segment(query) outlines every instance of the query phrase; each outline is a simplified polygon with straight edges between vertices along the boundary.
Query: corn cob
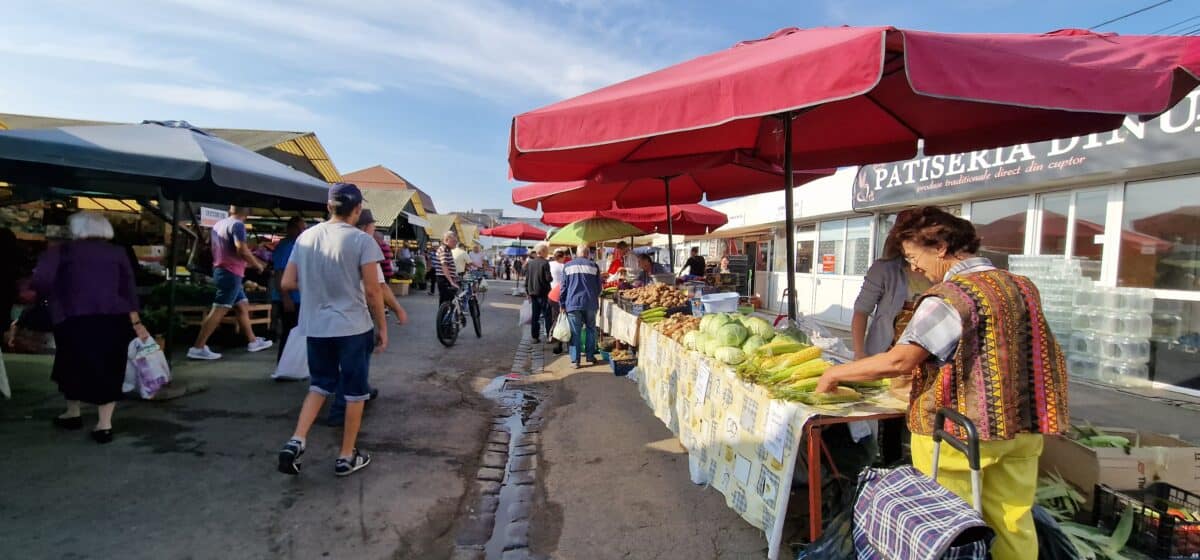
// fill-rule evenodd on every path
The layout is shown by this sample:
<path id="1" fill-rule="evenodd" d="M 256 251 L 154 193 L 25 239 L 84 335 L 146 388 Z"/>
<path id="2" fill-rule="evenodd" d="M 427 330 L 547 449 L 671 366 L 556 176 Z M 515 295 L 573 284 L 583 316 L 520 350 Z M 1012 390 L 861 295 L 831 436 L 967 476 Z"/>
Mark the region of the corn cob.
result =
<path id="1" fill-rule="evenodd" d="M 828 362 L 818 358 L 807 361 L 788 370 L 790 380 L 797 381 L 819 377 L 832 365 Z"/>
<path id="2" fill-rule="evenodd" d="M 815 405 L 823 405 L 839 403 L 854 402 L 858 401 L 862 399 L 862 395 L 850 387 L 839 386 L 833 392 L 827 393 L 811 393 L 799 395 L 798 399 L 806 404 Z"/>
<path id="3" fill-rule="evenodd" d="M 793 367 L 821 357 L 821 349 L 818 347 L 809 347 L 799 351 L 783 355 L 783 359 L 778 362 L 774 365 L 765 369 L 773 373 L 792 368 Z"/>
<path id="4" fill-rule="evenodd" d="M 798 352 L 810 346 L 795 342 L 782 341 L 778 342 L 774 341 L 760 347 L 756 350 L 756 355 L 775 356 Z"/>

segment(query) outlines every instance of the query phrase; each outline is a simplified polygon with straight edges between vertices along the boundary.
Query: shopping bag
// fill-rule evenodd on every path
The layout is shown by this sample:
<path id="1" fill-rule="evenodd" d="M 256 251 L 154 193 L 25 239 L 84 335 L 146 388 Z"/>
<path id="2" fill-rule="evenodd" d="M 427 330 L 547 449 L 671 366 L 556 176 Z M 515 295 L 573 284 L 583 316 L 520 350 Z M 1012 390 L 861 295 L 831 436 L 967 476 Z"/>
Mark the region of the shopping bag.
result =
<path id="1" fill-rule="evenodd" d="M 11 392 L 4 363 L 2 352 L 0 352 L 0 393 L 6 398 L 11 398 Z"/>
<path id="2" fill-rule="evenodd" d="M 551 335 L 553 338 L 561 342 L 569 342 L 571 339 L 571 333 L 570 324 L 566 312 L 560 312 L 553 328 Z"/>
<path id="3" fill-rule="evenodd" d="M 561 290 L 561 286 L 556 284 L 552 289 L 548 295 L 548 299 L 556 303 L 560 303 Z"/>
<path id="4" fill-rule="evenodd" d="M 532 305 L 530 300 L 526 299 L 521 306 L 519 320 L 519 326 L 525 326 L 530 324 L 532 320 Z"/>
<path id="5" fill-rule="evenodd" d="M 156 342 L 152 339 L 143 340 L 136 338 L 129 345 L 127 351 L 127 365 L 124 383 L 122 388 L 124 392 L 132 392 L 136 390 L 142 399 L 152 399 L 161 388 L 170 382 L 170 370 L 165 355 Z"/>
<path id="6" fill-rule="evenodd" d="M 289 332 L 285 348 L 280 358 L 275 371 L 272 375 L 272 379 L 287 379 L 302 380 L 309 377 L 306 336 L 300 327 L 295 327 Z"/>

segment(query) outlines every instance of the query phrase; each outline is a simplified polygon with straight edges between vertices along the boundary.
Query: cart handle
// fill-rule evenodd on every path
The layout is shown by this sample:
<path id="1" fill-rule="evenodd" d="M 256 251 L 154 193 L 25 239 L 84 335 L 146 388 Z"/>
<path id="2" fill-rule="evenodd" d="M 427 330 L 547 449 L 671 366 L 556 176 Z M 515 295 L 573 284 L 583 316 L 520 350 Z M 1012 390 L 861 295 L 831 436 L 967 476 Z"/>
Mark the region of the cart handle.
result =
<path id="1" fill-rule="evenodd" d="M 932 477 L 936 482 L 938 474 L 941 444 L 943 440 L 951 446 L 967 456 L 971 473 L 972 491 L 972 507 L 982 515 L 982 490 L 980 448 L 978 433 L 974 423 L 969 419 L 955 410 L 943 407 L 936 411 L 932 440 L 934 444 L 931 470 Z M 967 440 L 963 441 L 953 434 L 943 429 L 947 418 L 967 432 Z"/>
<path id="2" fill-rule="evenodd" d="M 947 408 L 941 408 L 935 413 L 934 429 L 932 439 L 935 444 L 939 444 L 944 440 L 951 446 L 967 456 L 970 469 L 976 471 L 980 470 L 981 466 L 979 441 L 978 432 L 973 422 L 965 416 L 954 410 Z M 967 434 L 966 442 L 944 429 L 945 419 L 948 419 L 963 429 Z"/>

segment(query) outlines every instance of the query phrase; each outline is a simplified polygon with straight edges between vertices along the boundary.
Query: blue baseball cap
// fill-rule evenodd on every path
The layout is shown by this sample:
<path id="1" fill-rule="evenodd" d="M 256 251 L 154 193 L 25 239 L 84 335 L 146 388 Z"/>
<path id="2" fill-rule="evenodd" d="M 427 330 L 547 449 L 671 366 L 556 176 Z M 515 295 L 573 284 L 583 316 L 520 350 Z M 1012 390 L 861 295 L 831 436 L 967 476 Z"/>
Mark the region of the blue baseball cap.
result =
<path id="1" fill-rule="evenodd" d="M 365 202 L 361 190 L 354 184 L 341 182 L 333 184 L 330 188 L 328 198 L 329 202 L 339 206 L 347 205 L 353 207 Z"/>

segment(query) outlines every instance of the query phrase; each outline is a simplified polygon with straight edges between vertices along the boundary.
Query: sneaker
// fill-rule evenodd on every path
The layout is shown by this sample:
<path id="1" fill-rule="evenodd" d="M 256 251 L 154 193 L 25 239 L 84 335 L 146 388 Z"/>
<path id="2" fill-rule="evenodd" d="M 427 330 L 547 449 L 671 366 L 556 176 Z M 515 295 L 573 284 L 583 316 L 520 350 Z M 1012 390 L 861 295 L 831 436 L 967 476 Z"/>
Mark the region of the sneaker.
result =
<path id="1" fill-rule="evenodd" d="M 373 401 L 379 398 L 379 390 L 376 388 L 372 388 L 369 392 L 367 402 Z"/>
<path id="2" fill-rule="evenodd" d="M 370 464 L 371 459 L 369 454 L 362 452 L 355 448 L 351 457 L 347 458 L 338 458 L 335 463 L 335 475 L 341 477 L 347 476 L 364 468 Z"/>
<path id="3" fill-rule="evenodd" d="M 273 347 L 273 342 L 258 336 L 255 341 L 248 344 L 246 349 L 250 352 L 257 352 Z"/>
<path id="4" fill-rule="evenodd" d="M 210 350 L 207 345 L 202 348 L 197 348 L 193 347 L 188 349 L 187 358 L 195 360 L 217 360 L 222 358 L 222 354 L 216 353 Z"/>
<path id="5" fill-rule="evenodd" d="M 301 472 L 301 465 L 300 458 L 304 452 L 304 444 L 299 440 L 292 437 L 285 445 L 278 455 L 278 471 L 284 474 L 297 475 Z"/>

